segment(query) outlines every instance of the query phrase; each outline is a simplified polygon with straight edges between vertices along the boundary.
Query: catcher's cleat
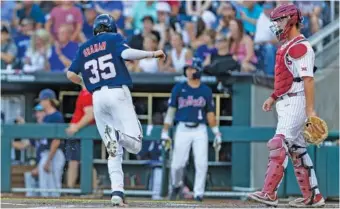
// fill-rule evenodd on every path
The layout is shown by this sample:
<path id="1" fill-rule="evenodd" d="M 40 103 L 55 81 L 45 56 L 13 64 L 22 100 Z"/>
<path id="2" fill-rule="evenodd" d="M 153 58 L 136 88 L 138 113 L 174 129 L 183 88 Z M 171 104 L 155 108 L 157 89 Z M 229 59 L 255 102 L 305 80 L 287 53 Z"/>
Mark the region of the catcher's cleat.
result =
<path id="1" fill-rule="evenodd" d="M 321 194 L 317 194 L 311 202 L 311 198 L 303 199 L 305 198 L 298 198 L 294 200 L 289 202 L 289 206 L 291 207 L 302 208 L 306 208 L 310 207 L 313 208 L 324 207 L 325 205 L 325 201 Z"/>
<path id="2" fill-rule="evenodd" d="M 182 193 L 182 189 L 183 187 L 181 186 L 179 187 L 175 187 L 173 188 L 169 198 L 171 201 L 175 201 L 180 194 Z"/>
<path id="3" fill-rule="evenodd" d="M 113 206 L 117 206 L 122 207 L 127 206 L 127 203 L 125 201 L 124 193 L 120 191 L 114 191 L 113 193 L 112 191 L 111 197 L 112 195 L 111 200 L 111 202 Z"/>
<path id="4" fill-rule="evenodd" d="M 278 203 L 278 198 L 276 193 L 271 194 L 258 191 L 259 192 L 255 192 L 248 195 L 249 198 L 258 202 L 263 203 L 270 206 L 277 207 Z"/>

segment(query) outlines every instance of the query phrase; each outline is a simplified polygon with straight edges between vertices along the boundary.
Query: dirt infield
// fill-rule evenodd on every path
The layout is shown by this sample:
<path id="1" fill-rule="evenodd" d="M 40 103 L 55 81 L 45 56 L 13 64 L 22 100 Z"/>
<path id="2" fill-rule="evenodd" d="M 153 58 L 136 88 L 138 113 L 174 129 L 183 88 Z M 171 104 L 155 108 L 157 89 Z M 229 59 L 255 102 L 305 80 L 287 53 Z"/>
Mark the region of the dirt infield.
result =
<path id="1" fill-rule="evenodd" d="M 73 197 L 72 199 L 68 198 L 52 199 L 48 198 L 4 198 L 4 196 L 1 200 L 1 208 L 103 208 L 112 207 L 110 203 L 109 199 L 87 199 L 77 198 Z M 235 200 L 228 200 L 230 199 L 220 200 L 215 199 L 213 200 L 205 200 L 204 202 L 200 203 L 193 201 L 170 201 L 166 200 L 154 201 L 148 199 L 144 199 L 128 198 L 128 207 L 139 208 L 261 208 L 266 207 L 265 205 L 249 201 Z M 329 202 L 326 204 L 326 208 L 339 208 L 339 202 Z M 286 199 L 279 204 L 278 208 L 283 208 L 288 207 Z"/>

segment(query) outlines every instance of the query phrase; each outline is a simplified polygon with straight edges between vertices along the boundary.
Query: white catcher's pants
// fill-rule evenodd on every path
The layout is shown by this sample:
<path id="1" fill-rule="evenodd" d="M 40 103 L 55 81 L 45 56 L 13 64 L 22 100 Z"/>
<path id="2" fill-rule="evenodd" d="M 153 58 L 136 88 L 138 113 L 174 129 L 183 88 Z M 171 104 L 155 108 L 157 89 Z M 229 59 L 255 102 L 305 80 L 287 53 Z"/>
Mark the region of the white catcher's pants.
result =
<path id="1" fill-rule="evenodd" d="M 105 86 L 93 93 L 93 101 L 94 115 L 96 122 L 97 128 L 105 145 L 109 142 L 105 135 L 106 126 L 109 126 L 113 130 L 119 131 L 118 151 L 116 157 L 109 157 L 108 162 L 108 170 L 111 181 L 111 187 L 112 191 L 120 191 L 124 192 L 124 175 L 122 169 L 122 163 L 123 147 L 130 153 L 136 154 L 140 151 L 142 144 L 142 131 L 140 123 L 135 112 L 130 91 L 126 86 L 119 88 L 114 88 L 110 89 Z M 114 131 L 112 131 L 111 137 L 116 138 Z"/>
<path id="2" fill-rule="evenodd" d="M 174 141 L 174 148 L 172 158 L 171 167 L 171 171 L 172 187 L 178 187 L 183 185 L 183 172 L 189 157 L 190 150 L 191 146 L 193 149 L 195 168 L 194 196 L 203 196 L 205 190 L 206 176 L 208 168 L 208 139 L 207 128 L 205 124 L 201 124 L 196 128 L 189 128 L 185 127 L 184 123 L 179 123 L 176 130 Z"/>

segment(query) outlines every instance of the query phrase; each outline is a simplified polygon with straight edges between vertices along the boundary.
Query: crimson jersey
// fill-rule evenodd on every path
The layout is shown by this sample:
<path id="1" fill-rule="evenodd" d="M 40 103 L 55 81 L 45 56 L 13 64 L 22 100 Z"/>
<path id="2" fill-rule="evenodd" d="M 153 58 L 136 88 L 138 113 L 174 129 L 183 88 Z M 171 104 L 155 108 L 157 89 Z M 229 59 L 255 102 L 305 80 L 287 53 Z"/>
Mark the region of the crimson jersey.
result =
<path id="1" fill-rule="evenodd" d="M 89 106 L 93 106 L 92 101 L 92 95 L 88 91 L 83 89 L 83 90 L 80 91 L 76 102 L 76 105 L 74 113 L 72 117 L 71 123 L 78 123 L 84 115 L 85 114 L 84 109 L 84 108 Z M 94 119 L 91 123 L 92 124 L 96 123 L 95 122 Z"/>

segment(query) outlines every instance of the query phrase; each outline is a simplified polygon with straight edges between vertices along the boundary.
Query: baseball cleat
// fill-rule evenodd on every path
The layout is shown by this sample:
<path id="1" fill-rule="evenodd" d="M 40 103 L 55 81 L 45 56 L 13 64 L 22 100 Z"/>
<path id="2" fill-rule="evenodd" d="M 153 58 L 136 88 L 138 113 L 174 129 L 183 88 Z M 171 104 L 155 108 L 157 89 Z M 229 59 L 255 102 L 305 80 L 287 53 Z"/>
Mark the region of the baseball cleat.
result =
<path id="1" fill-rule="evenodd" d="M 277 207 L 278 203 L 278 198 L 276 194 L 277 193 L 271 194 L 266 193 L 259 191 L 257 192 L 255 192 L 248 195 L 249 198 L 255 201 L 265 204 L 269 206 Z"/>
<path id="2" fill-rule="evenodd" d="M 174 187 L 172 190 L 171 195 L 170 193 L 170 197 L 169 199 L 173 201 L 177 199 L 177 198 L 182 192 L 182 188 L 181 186 L 179 187 Z"/>
<path id="3" fill-rule="evenodd" d="M 115 206 L 122 207 L 127 206 L 126 202 L 125 201 L 124 193 L 119 191 L 115 191 L 110 195 L 112 195 L 111 200 L 112 205 Z"/>
<path id="4" fill-rule="evenodd" d="M 305 199 L 303 198 L 298 198 L 294 200 L 289 202 L 289 206 L 291 207 L 302 208 L 309 208 L 307 207 L 313 208 L 324 207 L 325 205 L 325 201 L 321 194 L 316 194 L 312 202 L 311 203 L 310 198 Z"/>
<path id="5" fill-rule="evenodd" d="M 112 137 L 112 129 L 108 126 L 106 126 L 105 129 L 105 136 L 108 142 L 106 146 L 108 154 L 112 157 L 115 157 L 117 153 L 118 148 L 117 133 L 114 129 L 115 135 L 116 136 Z"/>
<path id="6" fill-rule="evenodd" d="M 197 196 L 193 199 L 198 202 L 203 202 L 203 197 L 201 196 Z"/>

